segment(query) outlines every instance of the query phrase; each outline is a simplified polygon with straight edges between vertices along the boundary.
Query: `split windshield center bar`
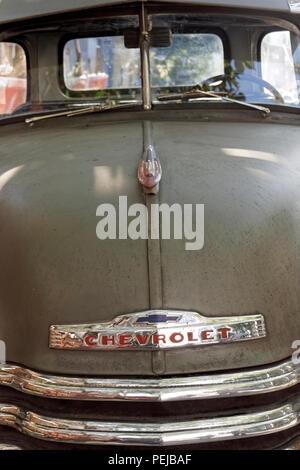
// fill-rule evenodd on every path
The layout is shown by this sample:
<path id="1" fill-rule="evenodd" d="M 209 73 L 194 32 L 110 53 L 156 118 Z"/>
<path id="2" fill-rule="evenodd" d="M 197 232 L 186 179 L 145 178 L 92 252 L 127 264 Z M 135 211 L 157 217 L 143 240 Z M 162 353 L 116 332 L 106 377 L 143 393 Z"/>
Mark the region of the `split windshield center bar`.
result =
<path id="1" fill-rule="evenodd" d="M 139 15 L 140 33 L 140 42 L 141 64 L 142 92 L 143 108 L 146 110 L 150 110 L 152 106 L 151 99 L 150 71 L 149 51 L 150 45 L 150 38 L 149 34 L 150 28 L 150 24 L 148 18 L 147 9 L 145 6 L 144 2 L 142 2 L 140 11 Z"/>

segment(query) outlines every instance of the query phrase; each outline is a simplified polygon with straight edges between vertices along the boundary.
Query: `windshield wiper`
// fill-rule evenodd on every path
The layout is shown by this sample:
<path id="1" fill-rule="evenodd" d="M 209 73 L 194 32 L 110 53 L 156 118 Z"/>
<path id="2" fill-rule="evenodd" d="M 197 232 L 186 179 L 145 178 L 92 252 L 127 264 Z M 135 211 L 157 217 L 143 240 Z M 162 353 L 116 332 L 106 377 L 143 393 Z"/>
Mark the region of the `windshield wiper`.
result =
<path id="1" fill-rule="evenodd" d="M 70 110 L 58 112 L 54 111 L 44 115 L 38 115 L 25 119 L 25 123 L 32 124 L 38 121 L 59 117 L 64 117 L 62 116 L 71 117 L 86 114 L 93 113 L 102 112 L 120 109 L 126 108 L 130 108 L 140 106 L 140 103 L 122 103 L 124 104 L 110 105 L 98 105 L 85 106 L 75 110 Z"/>
<path id="2" fill-rule="evenodd" d="M 160 101 L 186 100 L 198 98 L 205 97 L 217 98 L 223 102 L 230 102 L 255 109 L 261 112 L 266 116 L 270 114 L 270 109 L 266 107 L 250 103 L 245 102 L 231 98 L 223 93 L 217 93 L 209 91 L 195 90 L 174 94 L 161 94 L 157 96 L 157 100 Z"/>

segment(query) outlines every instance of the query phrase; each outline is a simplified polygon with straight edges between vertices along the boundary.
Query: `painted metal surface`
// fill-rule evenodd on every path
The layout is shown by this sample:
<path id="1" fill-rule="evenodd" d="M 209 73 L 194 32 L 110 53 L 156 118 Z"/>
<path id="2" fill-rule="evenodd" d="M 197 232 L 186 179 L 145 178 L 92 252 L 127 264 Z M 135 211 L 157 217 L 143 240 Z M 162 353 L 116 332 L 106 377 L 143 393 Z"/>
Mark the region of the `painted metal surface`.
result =
<path id="1" fill-rule="evenodd" d="M 23 19 L 29 19 L 36 16 L 46 15 L 90 8 L 130 3 L 130 0 L 64 0 L 63 2 L 60 0 L 37 0 L 29 2 L 26 0 L 2 0 L 0 4 L 0 15 L 2 23 Z M 204 1 L 194 0 L 184 0 L 178 3 L 183 3 L 214 6 L 223 6 L 246 8 L 251 8 L 271 10 L 290 11 L 287 0 L 265 0 L 262 5 L 262 1 L 257 0 L 208 0 Z M 167 0 L 156 0 L 161 3 L 172 3 Z"/>
<path id="2" fill-rule="evenodd" d="M 128 204 L 143 202 L 143 194 L 136 177 L 137 165 L 143 148 L 141 118 L 144 113 L 132 115 L 131 122 L 118 122 L 119 117 L 96 115 L 45 121 L 30 128 L 20 124 L 0 128 L 2 151 L 0 164 L 1 182 L 0 217 L 6 221 L 0 232 L 0 258 L 2 269 L 0 273 L 0 330 L 7 347 L 7 361 L 23 364 L 30 368 L 58 374 L 97 375 L 155 375 L 157 369 L 163 374 L 181 374 L 257 366 L 283 360 L 291 355 L 291 344 L 300 332 L 298 284 L 299 270 L 297 259 L 300 237 L 297 221 L 299 194 L 299 147 L 297 126 L 263 122 L 206 122 L 199 120 L 168 120 L 173 111 L 164 111 L 153 120 L 154 141 L 164 169 L 164 182 L 160 189 L 160 203 L 204 203 L 206 208 L 205 225 L 205 247 L 199 251 L 185 251 L 184 240 L 161 240 L 162 297 L 153 308 L 199 311 L 207 317 L 245 315 L 260 312 L 265 317 L 268 336 L 259 340 L 240 343 L 206 345 L 164 351 L 157 368 L 153 366 L 152 351 L 89 351 L 55 350 L 48 347 L 49 325 L 102 322 L 127 312 L 146 311 L 149 307 L 149 284 L 147 240 L 98 240 L 96 236 L 96 209 L 99 203 L 114 203 L 117 207 L 119 194 L 128 194 Z"/>

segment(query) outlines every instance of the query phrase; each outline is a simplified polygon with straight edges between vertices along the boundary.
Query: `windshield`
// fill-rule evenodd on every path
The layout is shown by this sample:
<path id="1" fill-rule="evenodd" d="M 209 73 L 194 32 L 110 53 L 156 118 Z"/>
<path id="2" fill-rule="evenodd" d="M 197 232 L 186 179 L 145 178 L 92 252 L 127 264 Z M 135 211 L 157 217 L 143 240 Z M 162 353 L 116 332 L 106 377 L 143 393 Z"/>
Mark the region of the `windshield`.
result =
<path id="1" fill-rule="evenodd" d="M 183 93 L 195 89 L 227 96 L 245 103 L 277 104 L 283 107 L 299 107 L 300 61 L 300 36 L 296 26 L 286 21 L 246 16 L 199 14 L 153 14 L 149 13 L 149 30 L 154 39 L 150 39 L 149 58 L 151 100 L 154 105 L 163 102 L 159 98 L 162 94 Z M 74 108 L 92 103 L 101 105 L 142 104 L 143 69 L 141 61 L 140 23 L 138 15 L 97 18 L 93 22 L 79 21 L 59 28 L 59 32 L 31 31 L 28 37 L 22 32 L 22 37 L 0 42 L 0 116 L 4 117 L 27 113 L 52 111 L 59 108 Z M 218 101 L 218 97 L 204 94 L 189 100 L 195 104 Z M 166 30 L 169 35 L 169 43 L 161 36 Z M 39 44 L 38 50 L 34 51 L 34 44 Z M 179 105 L 184 106 L 184 99 Z"/>
<path id="2" fill-rule="evenodd" d="M 187 91 L 193 87 L 207 91 L 219 92 L 248 103 L 258 103 L 279 104 L 293 106 L 299 106 L 300 60 L 299 34 L 296 28 L 286 23 L 284 28 L 275 23 L 272 25 L 270 20 L 261 22 L 257 19 L 233 17 L 229 16 L 219 18 L 190 16 L 189 15 L 168 17 L 164 15 L 153 16 L 153 24 L 159 26 L 168 24 L 172 29 L 172 45 L 167 48 L 152 48 L 150 52 L 152 95 L 154 103 L 159 93 Z"/>

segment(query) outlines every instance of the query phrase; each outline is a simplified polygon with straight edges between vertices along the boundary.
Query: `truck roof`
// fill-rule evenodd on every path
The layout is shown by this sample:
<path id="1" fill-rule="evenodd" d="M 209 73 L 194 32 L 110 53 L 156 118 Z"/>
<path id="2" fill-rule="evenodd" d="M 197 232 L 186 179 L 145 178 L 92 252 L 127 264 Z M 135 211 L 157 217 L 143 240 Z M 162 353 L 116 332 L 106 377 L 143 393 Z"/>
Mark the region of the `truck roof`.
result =
<path id="1" fill-rule="evenodd" d="M 17 20 L 23 20 L 40 16 L 66 12 L 78 9 L 79 10 L 94 7 L 131 3 L 133 0 L 50 0 L 0 0 L 0 24 Z M 199 0 L 175 0 L 175 3 L 180 3 L 229 7 L 234 7 L 282 11 L 283 12 L 300 12 L 300 0 L 227 0 L 207 0 L 203 1 Z M 169 3 L 173 0 L 155 0 L 160 3 Z"/>

